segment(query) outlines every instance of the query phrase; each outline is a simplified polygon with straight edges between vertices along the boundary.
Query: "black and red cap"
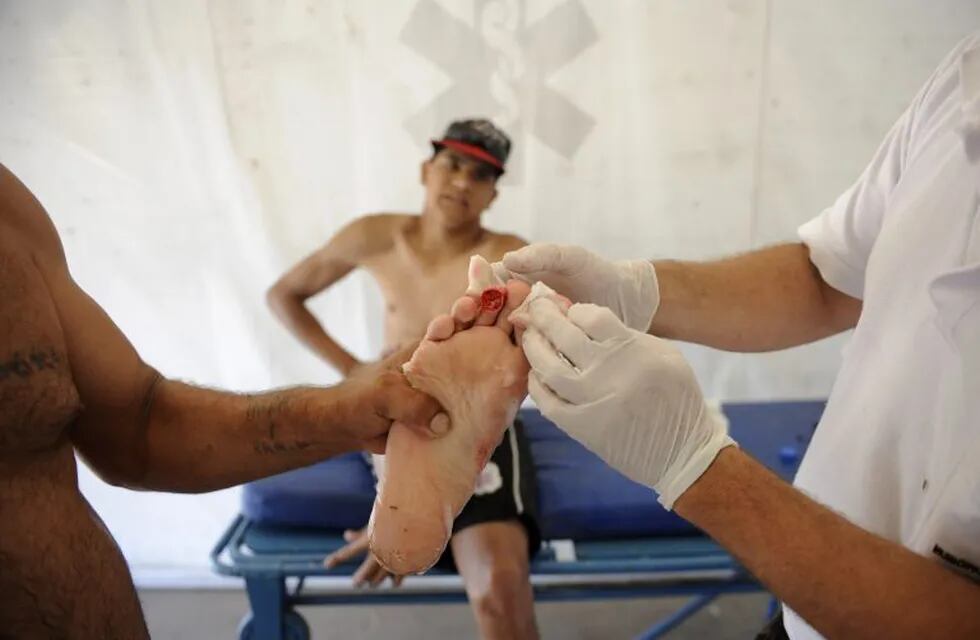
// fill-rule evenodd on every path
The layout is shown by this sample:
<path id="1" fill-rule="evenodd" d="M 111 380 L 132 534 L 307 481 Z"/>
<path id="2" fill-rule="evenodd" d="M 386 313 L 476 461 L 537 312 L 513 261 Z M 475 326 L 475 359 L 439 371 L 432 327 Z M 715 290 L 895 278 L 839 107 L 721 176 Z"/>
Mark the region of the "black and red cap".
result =
<path id="1" fill-rule="evenodd" d="M 449 125 L 441 139 L 435 139 L 431 141 L 433 148 L 437 152 L 445 147 L 460 152 L 489 164 L 498 170 L 500 174 L 504 174 L 505 166 L 511 147 L 511 142 L 508 136 L 487 119 L 467 119 L 453 122 Z"/>

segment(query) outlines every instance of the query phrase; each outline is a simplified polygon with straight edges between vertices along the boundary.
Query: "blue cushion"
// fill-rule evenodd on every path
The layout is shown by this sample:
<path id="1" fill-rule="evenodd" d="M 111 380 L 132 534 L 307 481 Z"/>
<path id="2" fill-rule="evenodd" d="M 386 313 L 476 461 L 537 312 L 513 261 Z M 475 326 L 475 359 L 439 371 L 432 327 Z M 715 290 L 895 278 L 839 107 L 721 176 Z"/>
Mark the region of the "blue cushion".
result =
<path id="1" fill-rule="evenodd" d="M 676 535 L 693 531 L 693 526 L 660 506 L 653 491 L 622 476 L 536 411 L 525 410 L 521 414 L 531 447 L 531 454 L 536 470 L 539 498 L 539 521 L 544 539 L 594 539 L 656 535 Z"/>
<path id="2" fill-rule="evenodd" d="M 539 499 L 539 521 L 544 539 L 569 538 L 579 540 L 682 534 L 697 531 L 688 523 L 660 506 L 653 491 L 626 479 L 564 433 L 535 410 L 521 410 L 521 418 L 525 425 L 537 476 Z M 334 529 L 359 528 L 367 522 L 374 498 L 374 482 L 370 469 L 361 454 L 347 454 L 331 460 L 245 485 L 242 511 L 251 520 L 266 524 L 319 527 Z M 791 479 L 824 406 L 823 401 L 725 404 L 724 410 L 730 421 L 732 435 L 744 449 L 786 479 Z"/>
<path id="3" fill-rule="evenodd" d="M 375 494 L 373 474 L 361 453 L 353 453 L 339 456 L 326 461 L 247 484 L 242 492 L 242 513 L 252 520 L 266 524 L 317 527 L 335 529 L 355 529 L 365 526 L 372 508 Z"/>

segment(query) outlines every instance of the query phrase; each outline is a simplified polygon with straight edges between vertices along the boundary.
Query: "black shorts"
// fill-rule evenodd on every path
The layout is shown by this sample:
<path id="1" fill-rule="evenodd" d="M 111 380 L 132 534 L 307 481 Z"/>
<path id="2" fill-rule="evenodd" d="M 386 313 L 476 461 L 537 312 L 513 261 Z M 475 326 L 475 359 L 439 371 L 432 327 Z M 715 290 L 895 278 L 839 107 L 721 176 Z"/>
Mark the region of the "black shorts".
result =
<path id="1" fill-rule="evenodd" d="M 472 526 L 484 523 L 516 520 L 523 526 L 527 535 L 529 559 L 536 554 L 541 544 L 541 537 L 537 519 L 537 490 L 533 465 L 523 425 L 516 417 L 514 424 L 506 430 L 500 445 L 496 448 L 478 480 L 476 491 L 453 522 L 453 534 Z M 449 571 L 457 571 L 450 546 L 449 545 L 434 567 Z M 374 472 L 371 453 L 364 456 Z"/>
<path id="2" fill-rule="evenodd" d="M 781 606 L 777 611 L 776 615 L 767 624 L 757 635 L 755 640 L 790 640 L 784 626 Z"/>
<path id="3" fill-rule="evenodd" d="M 533 558 L 542 543 L 537 518 L 537 491 L 534 468 L 523 424 L 516 417 L 514 423 L 505 433 L 501 443 L 493 453 L 477 484 L 477 490 L 454 521 L 453 534 L 472 526 L 485 523 L 516 520 L 524 527 L 528 541 L 528 557 Z M 450 544 L 435 566 L 443 570 L 456 571 Z"/>

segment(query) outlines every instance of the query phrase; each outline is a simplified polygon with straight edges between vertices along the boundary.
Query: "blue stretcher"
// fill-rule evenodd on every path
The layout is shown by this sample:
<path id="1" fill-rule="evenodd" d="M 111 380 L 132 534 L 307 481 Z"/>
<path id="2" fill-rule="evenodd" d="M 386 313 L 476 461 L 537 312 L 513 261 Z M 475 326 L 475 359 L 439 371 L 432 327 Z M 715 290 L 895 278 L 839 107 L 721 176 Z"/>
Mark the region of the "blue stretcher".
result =
<path id="1" fill-rule="evenodd" d="M 534 410 L 520 411 L 530 445 L 538 483 L 539 521 L 544 542 L 530 569 L 536 601 L 554 601 L 688 595 L 692 598 L 675 612 L 653 625 L 640 638 L 659 638 L 722 594 L 765 590 L 729 554 L 687 522 L 658 505 L 654 492 L 621 476 Z M 304 640 L 310 637 L 307 623 L 293 607 L 297 605 L 399 604 L 465 602 L 465 593 L 459 584 L 448 586 L 438 570 L 414 579 L 397 589 L 356 590 L 347 586 L 313 591 L 304 587 L 307 576 L 351 576 L 360 559 L 328 570 L 322 566 L 322 558 L 343 545 L 342 530 L 363 527 L 375 500 L 372 474 L 360 454 L 350 454 L 244 486 L 241 514 L 235 518 L 210 554 L 217 573 L 244 578 L 252 611 L 244 617 L 238 631 L 241 640 L 274 639 Z M 824 401 L 737 403 L 723 405 L 733 435 L 741 447 L 785 479 L 791 479 L 821 415 Z"/>

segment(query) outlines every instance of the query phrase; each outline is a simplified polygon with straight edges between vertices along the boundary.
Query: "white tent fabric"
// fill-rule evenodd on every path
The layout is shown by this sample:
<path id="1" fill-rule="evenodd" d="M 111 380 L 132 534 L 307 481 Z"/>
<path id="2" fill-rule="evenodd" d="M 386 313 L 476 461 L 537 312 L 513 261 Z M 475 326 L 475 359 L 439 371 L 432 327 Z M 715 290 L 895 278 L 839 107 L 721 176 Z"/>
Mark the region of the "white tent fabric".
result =
<path id="1" fill-rule="evenodd" d="M 535 239 L 582 244 L 611 257 L 709 258 L 794 238 L 795 226 L 817 213 L 856 177 L 882 136 L 947 49 L 980 24 L 980 5 L 970 0 L 881 0 L 808 2 L 779 0 L 605 2 L 601 0 L 209 0 L 5 0 L 0 3 L 0 159 L 36 192 L 59 228 L 76 279 L 103 305 L 148 361 L 170 376 L 239 391 L 296 383 L 333 383 L 338 377 L 290 339 L 263 308 L 263 291 L 280 273 L 355 216 L 376 211 L 416 211 L 421 201 L 417 164 L 428 154 L 427 141 L 456 116 L 489 115 L 514 136 L 516 155 L 487 225 Z M 207 575 L 207 550 L 238 505 L 235 489 L 201 496 L 137 494 L 106 486 L 83 467 L 80 486 L 118 539 L 141 584 L 177 574 L 192 582 Z M 843 339 L 839 338 L 777 354 L 737 355 L 684 346 L 709 396 L 725 399 L 819 397 L 828 393 Z M 329 329 L 359 356 L 369 358 L 379 350 L 382 306 L 377 289 L 364 274 L 354 274 L 312 305 Z"/>

